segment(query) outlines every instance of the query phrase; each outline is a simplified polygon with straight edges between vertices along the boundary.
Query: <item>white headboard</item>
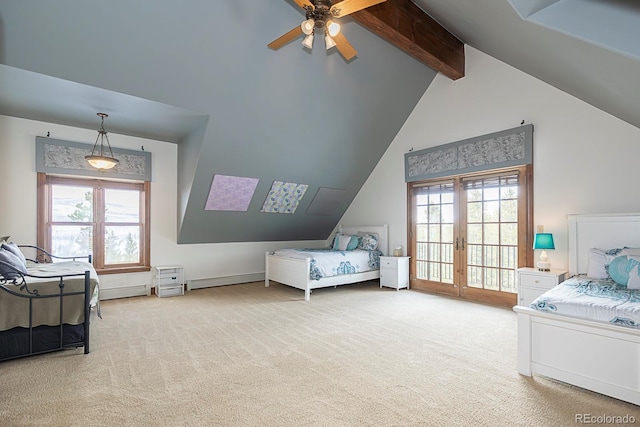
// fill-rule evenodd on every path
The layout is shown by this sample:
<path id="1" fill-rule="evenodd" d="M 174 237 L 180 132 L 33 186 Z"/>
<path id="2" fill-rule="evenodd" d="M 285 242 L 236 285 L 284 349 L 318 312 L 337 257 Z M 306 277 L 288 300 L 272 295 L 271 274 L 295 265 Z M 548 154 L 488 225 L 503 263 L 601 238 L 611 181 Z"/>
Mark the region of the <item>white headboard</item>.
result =
<path id="1" fill-rule="evenodd" d="M 346 234 L 356 234 L 359 232 L 365 232 L 374 234 L 378 236 L 378 249 L 383 252 L 384 255 L 389 255 L 388 225 L 386 224 L 379 226 L 347 226 L 340 224 L 339 227 L 339 231 Z"/>
<path id="2" fill-rule="evenodd" d="M 587 270 L 588 252 L 590 248 L 608 249 L 626 247 L 640 247 L 640 213 L 631 213 L 627 214 L 568 214 L 569 258 L 569 275 L 584 274 Z"/>

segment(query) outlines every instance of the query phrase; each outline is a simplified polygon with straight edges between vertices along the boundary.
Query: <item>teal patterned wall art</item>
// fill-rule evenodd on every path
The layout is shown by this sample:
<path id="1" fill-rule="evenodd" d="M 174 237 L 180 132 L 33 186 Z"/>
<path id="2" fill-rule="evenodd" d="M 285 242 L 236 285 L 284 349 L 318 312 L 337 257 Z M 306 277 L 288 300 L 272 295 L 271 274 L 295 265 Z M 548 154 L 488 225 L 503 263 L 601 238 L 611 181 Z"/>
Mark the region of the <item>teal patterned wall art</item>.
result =
<path id="1" fill-rule="evenodd" d="M 301 184 L 277 181 L 274 181 L 260 212 L 293 214 L 296 210 L 308 187 L 306 184 Z"/>

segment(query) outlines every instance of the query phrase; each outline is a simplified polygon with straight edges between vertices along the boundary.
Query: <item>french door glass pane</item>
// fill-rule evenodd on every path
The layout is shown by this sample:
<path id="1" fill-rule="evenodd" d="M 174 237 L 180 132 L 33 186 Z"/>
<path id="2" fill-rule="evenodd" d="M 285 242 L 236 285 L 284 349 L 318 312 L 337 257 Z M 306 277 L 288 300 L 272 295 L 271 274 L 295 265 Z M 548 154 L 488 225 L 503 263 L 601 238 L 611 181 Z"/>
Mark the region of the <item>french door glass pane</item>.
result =
<path id="1" fill-rule="evenodd" d="M 51 186 L 51 220 L 54 222 L 93 222 L 93 189 L 89 187 L 58 185 Z"/>
<path id="2" fill-rule="evenodd" d="M 105 264 L 117 264 L 140 263 L 140 258 L 139 252 L 140 244 L 140 230 L 139 226 L 105 226 Z"/>
<path id="3" fill-rule="evenodd" d="M 435 184 L 415 189 L 416 210 L 416 274 L 418 279 L 453 284 L 453 232 L 454 210 L 453 183 L 444 183 L 442 184 Z"/>
<path id="4" fill-rule="evenodd" d="M 472 179 L 463 182 L 466 194 L 467 230 L 467 286 L 492 290 L 508 292 L 516 292 L 515 285 L 515 270 L 517 266 L 518 221 L 518 175 Z"/>
<path id="5" fill-rule="evenodd" d="M 52 240 L 51 252 L 57 256 L 85 256 L 92 253 L 93 241 L 93 227 L 84 225 L 52 225 L 51 230 L 51 242 Z"/>

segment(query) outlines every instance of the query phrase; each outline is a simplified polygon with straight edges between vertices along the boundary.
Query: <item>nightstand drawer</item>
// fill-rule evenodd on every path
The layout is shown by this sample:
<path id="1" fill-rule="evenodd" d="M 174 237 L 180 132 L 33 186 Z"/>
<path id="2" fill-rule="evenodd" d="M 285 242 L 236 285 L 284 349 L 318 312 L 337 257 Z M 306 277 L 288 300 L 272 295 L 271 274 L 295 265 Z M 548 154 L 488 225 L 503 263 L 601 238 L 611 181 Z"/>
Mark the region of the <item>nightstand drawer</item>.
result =
<path id="1" fill-rule="evenodd" d="M 388 269 L 397 270 L 398 267 L 398 263 L 396 259 L 390 259 L 387 257 L 380 257 L 380 268 L 383 269 Z"/>
<path id="2" fill-rule="evenodd" d="M 555 276 L 544 276 L 538 275 L 520 274 L 520 286 L 526 286 L 550 288 L 555 287 L 558 283 L 558 278 Z"/>
<path id="3" fill-rule="evenodd" d="M 530 267 L 526 267 L 517 269 L 518 279 L 518 305 L 527 306 L 536 298 L 565 280 L 566 276 L 566 271 L 558 270 L 553 270 L 544 272 Z"/>

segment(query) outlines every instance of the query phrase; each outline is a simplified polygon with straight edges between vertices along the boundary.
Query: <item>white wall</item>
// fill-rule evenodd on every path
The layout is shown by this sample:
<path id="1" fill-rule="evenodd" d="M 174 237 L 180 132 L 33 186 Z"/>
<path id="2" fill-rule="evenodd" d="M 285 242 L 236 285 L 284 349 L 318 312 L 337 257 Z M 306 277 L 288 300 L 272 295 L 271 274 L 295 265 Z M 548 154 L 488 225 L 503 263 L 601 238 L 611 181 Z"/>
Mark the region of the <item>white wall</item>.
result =
<path id="1" fill-rule="evenodd" d="M 553 268 L 568 268 L 567 213 L 607 213 L 640 212 L 640 200 L 636 195 L 637 184 L 640 180 L 640 129 L 618 119 L 505 64 L 479 51 L 466 46 L 466 76 L 456 82 L 438 74 L 341 220 L 343 224 L 389 223 L 390 247 L 407 246 L 407 199 L 404 178 L 404 154 L 412 148 L 418 150 L 519 126 L 522 120 L 534 124 L 534 223 L 553 233 L 557 250 L 548 252 Z"/>
<path id="2" fill-rule="evenodd" d="M 406 185 L 404 181 L 404 154 L 412 148 L 418 150 L 518 126 L 522 120 L 534 124 L 534 208 L 535 222 L 554 234 L 557 250 L 549 252 L 553 267 L 567 267 L 567 247 L 566 214 L 571 213 L 599 213 L 640 212 L 640 203 L 635 194 L 636 183 L 640 181 L 640 130 L 472 48 L 466 47 L 467 76 L 455 82 L 438 74 L 340 222 L 347 225 L 389 224 L 391 248 L 401 244 L 407 250 Z M 113 147 L 139 150 L 142 145 L 153 154 L 153 176 L 151 202 L 151 265 L 183 264 L 187 279 L 207 279 L 264 272 L 264 251 L 287 246 L 317 246 L 319 242 L 273 242 L 177 245 L 177 145 L 109 133 Z M 0 235 L 11 234 L 17 243 L 36 243 L 36 200 L 35 137 L 51 133 L 52 138 L 90 143 L 95 141 L 96 131 L 4 116 L 0 116 L 0 198 Z M 101 286 L 106 289 L 151 283 L 151 273 L 102 275 Z"/>
<path id="3" fill-rule="evenodd" d="M 186 279 L 213 279 L 264 272 L 264 255 L 266 251 L 284 247 L 317 246 L 323 242 L 306 241 L 177 245 L 177 145 L 168 143 L 109 133 L 110 142 L 113 147 L 140 150 L 143 145 L 145 150 L 152 153 L 151 215 L 151 265 L 184 265 Z M 20 244 L 36 244 L 37 222 L 37 196 L 35 162 L 35 136 L 46 136 L 49 131 L 52 138 L 94 144 L 98 130 L 82 129 L 42 122 L 5 116 L 0 116 L 0 198 L 2 207 L 0 211 L 0 235 L 12 235 L 12 240 Z M 100 276 L 101 288 L 106 290 L 141 285 L 152 284 L 151 273 L 140 273 L 105 275 Z"/>

